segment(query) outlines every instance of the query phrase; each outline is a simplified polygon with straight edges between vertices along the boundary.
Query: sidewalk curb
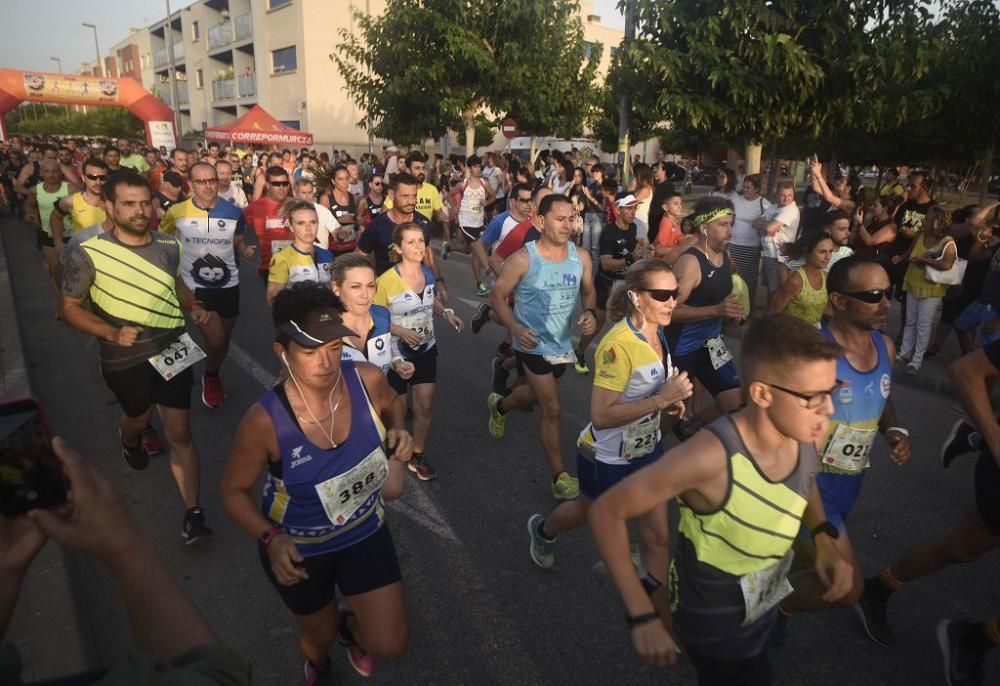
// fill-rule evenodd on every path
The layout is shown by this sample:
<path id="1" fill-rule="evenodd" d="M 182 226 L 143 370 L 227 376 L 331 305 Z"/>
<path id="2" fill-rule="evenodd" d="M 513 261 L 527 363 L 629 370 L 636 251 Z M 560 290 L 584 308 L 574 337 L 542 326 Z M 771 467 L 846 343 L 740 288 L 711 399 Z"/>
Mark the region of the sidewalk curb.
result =
<path id="1" fill-rule="evenodd" d="M 85 631 L 85 623 L 74 593 L 75 561 L 61 546 L 49 542 L 32 563 L 23 585 L 6 638 L 18 648 L 24 663 L 22 680 L 29 682 L 83 672 L 93 667 L 96 651 Z M 28 229 L 14 218 L 0 218 L 0 355 L 2 359 L 0 370 L 0 400 L 31 395 L 30 371 L 26 365 L 16 306 L 16 287 L 10 275 L 5 241 L 7 232 Z"/>

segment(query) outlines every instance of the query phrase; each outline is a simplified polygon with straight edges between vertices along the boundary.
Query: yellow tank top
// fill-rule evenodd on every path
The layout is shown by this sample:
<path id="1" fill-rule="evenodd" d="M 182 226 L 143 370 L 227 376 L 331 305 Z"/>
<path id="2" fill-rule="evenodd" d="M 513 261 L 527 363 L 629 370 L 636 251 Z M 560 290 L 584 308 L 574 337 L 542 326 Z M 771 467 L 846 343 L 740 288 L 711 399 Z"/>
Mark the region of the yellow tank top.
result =
<path id="1" fill-rule="evenodd" d="M 944 284 L 938 284 L 930 281 L 926 278 L 924 265 L 911 263 L 908 267 L 904 277 L 904 290 L 918 298 L 937 297 L 943 297 L 950 286 Z M 944 249 L 950 243 L 954 242 L 952 238 L 947 237 L 937 245 L 929 248 L 924 245 L 923 234 L 919 234 L 914 240 L 914 244 L 910 256 L 911 258 L 931 254 L 939 258 Z M 950 251 L 956 248 L 949 248 Z"/>
<path id="2" fill-rule="evenodd" d="M 72 195 L 72 208 L 70 214 L 70 235 L 74 235 L 80 231 L 96 224 L 103 223 L 106 219 L 106 214 L 102 206 L 97 207 L 89 205 L 84 198 L 81 191 Z"/>
<path id="3" fill-rule="evenodd" d="M 814 326 L 818 327 L 827 304 L 828 296 L 826 286 L 826 274 L 821 272 L 822 281 L 819 288 L 813 288 L 805 272 L 805 268 L 801 268 L 796 271 L 800 275 L 802 282 L 802 287 L 799 293 L 785 308 L 785 313 L 801 319 Z"/>

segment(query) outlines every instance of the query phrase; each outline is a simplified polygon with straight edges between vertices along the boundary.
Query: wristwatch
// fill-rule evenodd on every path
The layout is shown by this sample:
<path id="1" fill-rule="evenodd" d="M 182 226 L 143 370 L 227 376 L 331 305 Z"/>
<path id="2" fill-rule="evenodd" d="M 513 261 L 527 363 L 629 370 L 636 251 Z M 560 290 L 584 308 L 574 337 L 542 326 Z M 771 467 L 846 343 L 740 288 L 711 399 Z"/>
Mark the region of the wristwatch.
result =
<path id="1" fill-rule="evenodd" d="M 815 541 L 817 534 L 827 534 L 831 539 L 836 540 L 839 538 L 840 533 L 838 528 L 829 521 L 825 521 L 810 529 L 811 538 Z"/>

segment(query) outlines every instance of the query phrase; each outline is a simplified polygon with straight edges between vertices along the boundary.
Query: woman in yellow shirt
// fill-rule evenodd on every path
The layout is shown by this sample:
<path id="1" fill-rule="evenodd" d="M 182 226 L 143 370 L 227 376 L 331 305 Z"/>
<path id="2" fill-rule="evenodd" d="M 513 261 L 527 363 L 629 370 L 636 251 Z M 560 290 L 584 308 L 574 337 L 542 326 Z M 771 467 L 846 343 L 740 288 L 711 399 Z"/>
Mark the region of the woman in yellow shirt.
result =
<path id="1" fill-rule="evenodd" d="M 805 234 L 798 240 L 783 247 L 781 252 L 792 261 L 804 260 L 803 266 L 793 272 L 772 296 L 769 305 L 769 313 L 785 312 L 818 327 L 827 304 L 826 275 L 825 271 L 834 249 L 831 237 L 823 231 L 813 231 Z"/>

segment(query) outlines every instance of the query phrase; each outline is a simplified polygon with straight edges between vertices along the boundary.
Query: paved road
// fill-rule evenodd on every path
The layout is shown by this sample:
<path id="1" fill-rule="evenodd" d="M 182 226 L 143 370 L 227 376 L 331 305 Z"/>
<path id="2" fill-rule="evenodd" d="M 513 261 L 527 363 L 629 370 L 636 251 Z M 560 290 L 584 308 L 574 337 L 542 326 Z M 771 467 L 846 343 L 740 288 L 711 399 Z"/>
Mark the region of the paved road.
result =
<path id="1" fill-rule="evenodd" d="M 532 512 L 547 512 L 552 506 L 533 415 L 511 415 L 504 440 L 494 441 L 485 429 L 489 359 L 501 333 L 491 326 L 477 336 L 441 329 L 438 338 L 442 353 L 434 429 L 428 452 L 441 477 L 428 485 L 410 480 L 407 495 L 388 516 L 403 568 L 412 637 L 406 658 L 377 672 L 374 683 L 437 684 L 693 684 L 690 670 L 661 671 L 636 661 L 623 625 L 622 611 L 585 530 L 560 538 L 555 569 L 539 570 L 528 560 L 525 521 Z M 164 458 L 156 458 L 147 472 L 132 472 L 120 461 L 114 428 L 118 410 L 99 377 L 96 342 L 53 320 L 53 300 L 28 233 L 9 242 L 25 343 L 34 385 L 58 431 L 95 460 L 120 489 L 179 580 L 225 641 L 253 659 L 259 685 L 298 683 L 300 665 L 293 624 L 259 567 L 252 541 L 225 518 L 215 490 L 238 422 L 278 366 L 271 347 L 263 287 L 246 264 L 242 271 L 243 314 L 234 336 L 238 350 L 222 369 L 229 400 L 217 411 L 194 405 L 193 428 L 203 459 L 203 503 L 218 536 L 205 549 L 186 549 L 179 535 L 181 508 Z M 900 644 L 893 650 L 878 649 L 864 637 L 851 610 L 792 618 L 777 683 L 841 686 L 940 683 L 941 664 L 932 630 L 939 618 L 1000 612 L 998 558 L 994 555 L 975 565 L 952 568 L 901 593 L 891 611 Z M 874 571 L 908 545 L 947 531 L 971 501 L 971 459 L 944 472 L 937 463 L 937 445 L 956 414 L 950 400 L 904 388 L 894 394 L 900 415 L 915 437 L 914 463 L 902 469 L 889 463 L 880 447 L 850 531 L 867 572 Z M 78 591 L 102 660 L 110 661 L 130 651 L 127 622 L 109 576 L 95 564 L 80 560 Z M 563 453 L 569 458 L 588 411 L 588 380 L 570 373 L 563 383 Z M 476 303 L 467 263 L 460 257 L 443 263 L 457 313 L 468 321 Z M 335 655 L 346 684 L 361 683 L 340 655 Z M 1000 684 L 1000 662 L 994 658 L 989 674 Z"/>

